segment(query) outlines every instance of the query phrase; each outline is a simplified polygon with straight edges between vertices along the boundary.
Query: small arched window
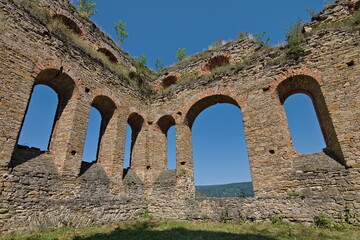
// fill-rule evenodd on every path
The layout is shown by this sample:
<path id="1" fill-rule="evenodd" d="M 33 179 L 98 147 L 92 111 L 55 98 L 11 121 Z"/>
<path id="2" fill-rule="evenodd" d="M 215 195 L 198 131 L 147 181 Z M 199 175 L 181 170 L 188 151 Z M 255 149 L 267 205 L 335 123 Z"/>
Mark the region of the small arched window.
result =
<path id="1" fill-rule="evenodd" d="M 284 105 L 294 146 L 295 150 L 298 152 L 307 154 L 308 153 L 321 152 L 326 146 L 316 113 L 311 98 L 305 94 L 294 94 L 285 99 Z"/>
<path id="2" fill-rule="evenodd" d="M 84 150 L 82 158 L 82 161 L 87 162 L 96 162 L 98 155 L 100 137 L 100 133 L 102 118 L 100 113 L 96 108 L 92 107 L 91 106 L 87 130 L 86 135 L 85 141 Z"/>

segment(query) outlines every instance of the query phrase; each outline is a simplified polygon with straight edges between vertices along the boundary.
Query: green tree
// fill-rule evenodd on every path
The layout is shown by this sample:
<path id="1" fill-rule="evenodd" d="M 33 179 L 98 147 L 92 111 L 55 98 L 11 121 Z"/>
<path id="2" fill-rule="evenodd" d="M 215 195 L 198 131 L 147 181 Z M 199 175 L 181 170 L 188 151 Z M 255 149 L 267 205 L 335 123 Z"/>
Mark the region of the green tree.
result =
<path id="1" fill-rule="evenodd" d="M 256 42 L 260 44 L 263 47 L 268 47 L 270 46 L 269 42 L 271 39 L 271 37 L 270 36 L 266 36 L 267 31 L 265 31 L 261 33 L 254 33 L 253 36 Z"/>
<path id="2" fill-rule="evenodd" d="M 162 59 L 158 58 L 157 58 L 155 62 L 156 71 L 157 70 L 161 70 L 164 66 Z"/>
<path id="3" fill-rule="evenodd" d="M 77 0 L 78 4 L 78 9 L 79 13 L 87 18 L 89 18 L 97 12 L 97 9 L 95 7 L 96 3 L 90 0 Z"/>
<path id="4" fill-rule="evenodd" d="M 179 62 L 183 60 L 185 58 L 186 54 L 186 49 L 184 48 L 179 48 L 176 53 L 176 57 L 175 57 Z"/>
<path id="5" fill-rule="evenodd" d="M 117 21 L 119 22 L 116 22 L 114 26 L 116 33 L 117 38 L 120 44 L 122 44 L 124 42 L 124 38 L 128 37 L 128 33 L 126 31 L 126 23 L 121 20 Z"/>

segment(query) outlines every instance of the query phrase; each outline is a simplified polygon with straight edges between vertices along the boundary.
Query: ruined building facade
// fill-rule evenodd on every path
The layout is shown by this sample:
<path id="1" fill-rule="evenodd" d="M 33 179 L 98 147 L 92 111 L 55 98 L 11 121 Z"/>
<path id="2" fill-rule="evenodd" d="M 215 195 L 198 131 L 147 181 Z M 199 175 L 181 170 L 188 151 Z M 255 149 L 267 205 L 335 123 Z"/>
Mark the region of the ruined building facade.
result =
<path id="1" fill-rule="evenodd" d="M 233 220 L 243 216 L 253 220 L 262 220 L 275 215 L 282 216 L 291 221 L 312 222 L 315 216 L 322 214 L 337 219 L 343 212 L 352 213 L 355 220 L 360 211 L 360 43 L 359 22 L 350 21 L 360 6 L 359 0 L 336 1 L 305 26 L 306 37 L 302 44 L 306 54 L 295 61 L 285 58 L 286 47 L 266 49 L 249 39 L 238 39 L 219 48 L 196 55 L 156 73 L 152 81 L 145 82 L 152 91 L 147 93 L 130 83 L 131 76 L 137 76 L 133 60 L 119 48 L 91 22 L 81 17 L 67 0 L 55 1 L 46 0 L 40 1 L 0 0 L 0 79 L 0 232 L 22 231 L 70 223 L 74 226 L 86 226 L 132 219 L 141 216 L 145 209 L 160 218 L 196 220 L 218 220 L 225 209 Z M 192 141 L 192 125 L 200 112 L 215 103 L 229 103 L 241 108 L 255 195 L 250 198 L 198 198 L 194 196 Z M 39 84 L 47 85 L 57 93 L 59 101 L 48 151 L 18 145 L 18 140 L 33 88 Z M 300 154 L 294 150 L 283 105 L 286 98 L 295 93 L 305 93 L 312 99 L 326 144 L 324 151 L 312 154 Z M 98 109 L 102 117 L 98 160 L 92 164 L 81 163 L 89 114 L 91 106 Z M 166 170 L 166 132 L 176 124 L 176 170 Z M 126 124 L 132 127 L 131 168 L 123 170 Z M 71 31 L 72 38 L 60 31 L 55 24 L 60 21 Z M 100 54 L 107 59 L 102 62 Z"/>

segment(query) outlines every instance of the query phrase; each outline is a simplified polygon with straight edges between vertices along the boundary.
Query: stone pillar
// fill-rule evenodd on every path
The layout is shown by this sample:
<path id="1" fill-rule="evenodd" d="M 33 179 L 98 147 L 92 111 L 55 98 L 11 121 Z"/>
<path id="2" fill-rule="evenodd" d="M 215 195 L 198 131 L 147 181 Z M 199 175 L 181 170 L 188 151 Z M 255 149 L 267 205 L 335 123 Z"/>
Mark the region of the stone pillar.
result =
<path id="1" fill-rule="evenodd" d="M 154 129 L 152 132 L 152 141 L 149 142 L 153 144 L 152 151 L 152 168 L 161 171 L 166 170 L 167 164 L 167 136 L 159 129 Z"/>
<path id="2" fill-rule="evenodd" d="M 51 140 L 49 149 L 59 170 L 61 175 L 73 177 L 77 177 L 80 171 L 81 163 L 85 140 L 86 133 L 90 110 L 90 104 L 86 99 L 77 97 L 75 93 L 68 102 L 63 102 L 59 100 L 58 112 L 61 111 L 56 121 Z"/>
<path id="3" fill-rule="evenodd" d="M 183 123 L 181 123 L 176 125 L 176 138 L 177 166 L 176 170 L 177 184 L 180 187 L 186 188 L 185 191 L 187 191 L 188 195 L 192 195 L 195 194 L 194 181 L 193 157 L 192 148 L 192 133 L 190 127 Z"/>
<path id="4" fill-rule="evenodd" d="M 135 171 L 135 172 L 141 180 L 143 182 L 145 182 L 146 174 L 147 170 L 151 167 L 149 162 L 148 161 L 148 151 L 149 147 L 148 146 L 148 142 L 149 126 L 147 125 L 139 129 L 132 127 L 132 141 L 131 160 L 131 164 L 130 168 Z"/>
<path id="5" fill-rule="evenodd" d="M 6 57 L 2 59 L 2 64 L 7 64 L 0 74 L 1 79 L 0 84 L 1 91 L 0 92 L 0 165 L 0 173 L 2 170 L 7 171 L 10 162 L 12 153 L 17 143 L 17 139 L 21 129 L 22 122 L 24 118 L 34 82 L 34 79 L 31 74 L 18 66 L 14 66 L 14 64 L 10 62 L 9 58 Z"/>
<path id="6" fill-rule="evenodd" d="M 98 162 L 104 169 L 111 181 L 120 184 L 122 181 L 123 172 L 124 154 L 126 134 L 126 115 L 125 111 L 117 109 L 110 120 L 100 142 L 98 158 Z"/>

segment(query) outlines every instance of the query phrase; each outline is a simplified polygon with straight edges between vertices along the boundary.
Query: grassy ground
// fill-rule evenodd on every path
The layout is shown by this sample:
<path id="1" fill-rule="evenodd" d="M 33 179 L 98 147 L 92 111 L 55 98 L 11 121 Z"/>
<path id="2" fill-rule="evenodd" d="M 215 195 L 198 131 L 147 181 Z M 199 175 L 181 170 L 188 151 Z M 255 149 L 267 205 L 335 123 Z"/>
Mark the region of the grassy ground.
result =
<path id="1" fill-rule="evenodd" d="M 299 224 L 292 224 L 278 223 L 274 224 L 268 223 L 224 223 L 192 222 L 164 221 L 151 219 L 141 220 L 81 229 L 62 229 L 50 232 L 37 233 L 26 235 L 0 236 L 0 240 L 97 240 L 113 240 L 117 239 L 136 240 L 217 240 L 222 239 L 229 240 L 242 239 L 246 240 L 255 239 L 271 240 L 284 239 L 301 239 L 305 240 L 318 239 L 337 239 L 356 240 L 360 239 L 360 227 L 354 227 L 344 226 L 340 228 L 322 228 L 310 227 Z"/>

